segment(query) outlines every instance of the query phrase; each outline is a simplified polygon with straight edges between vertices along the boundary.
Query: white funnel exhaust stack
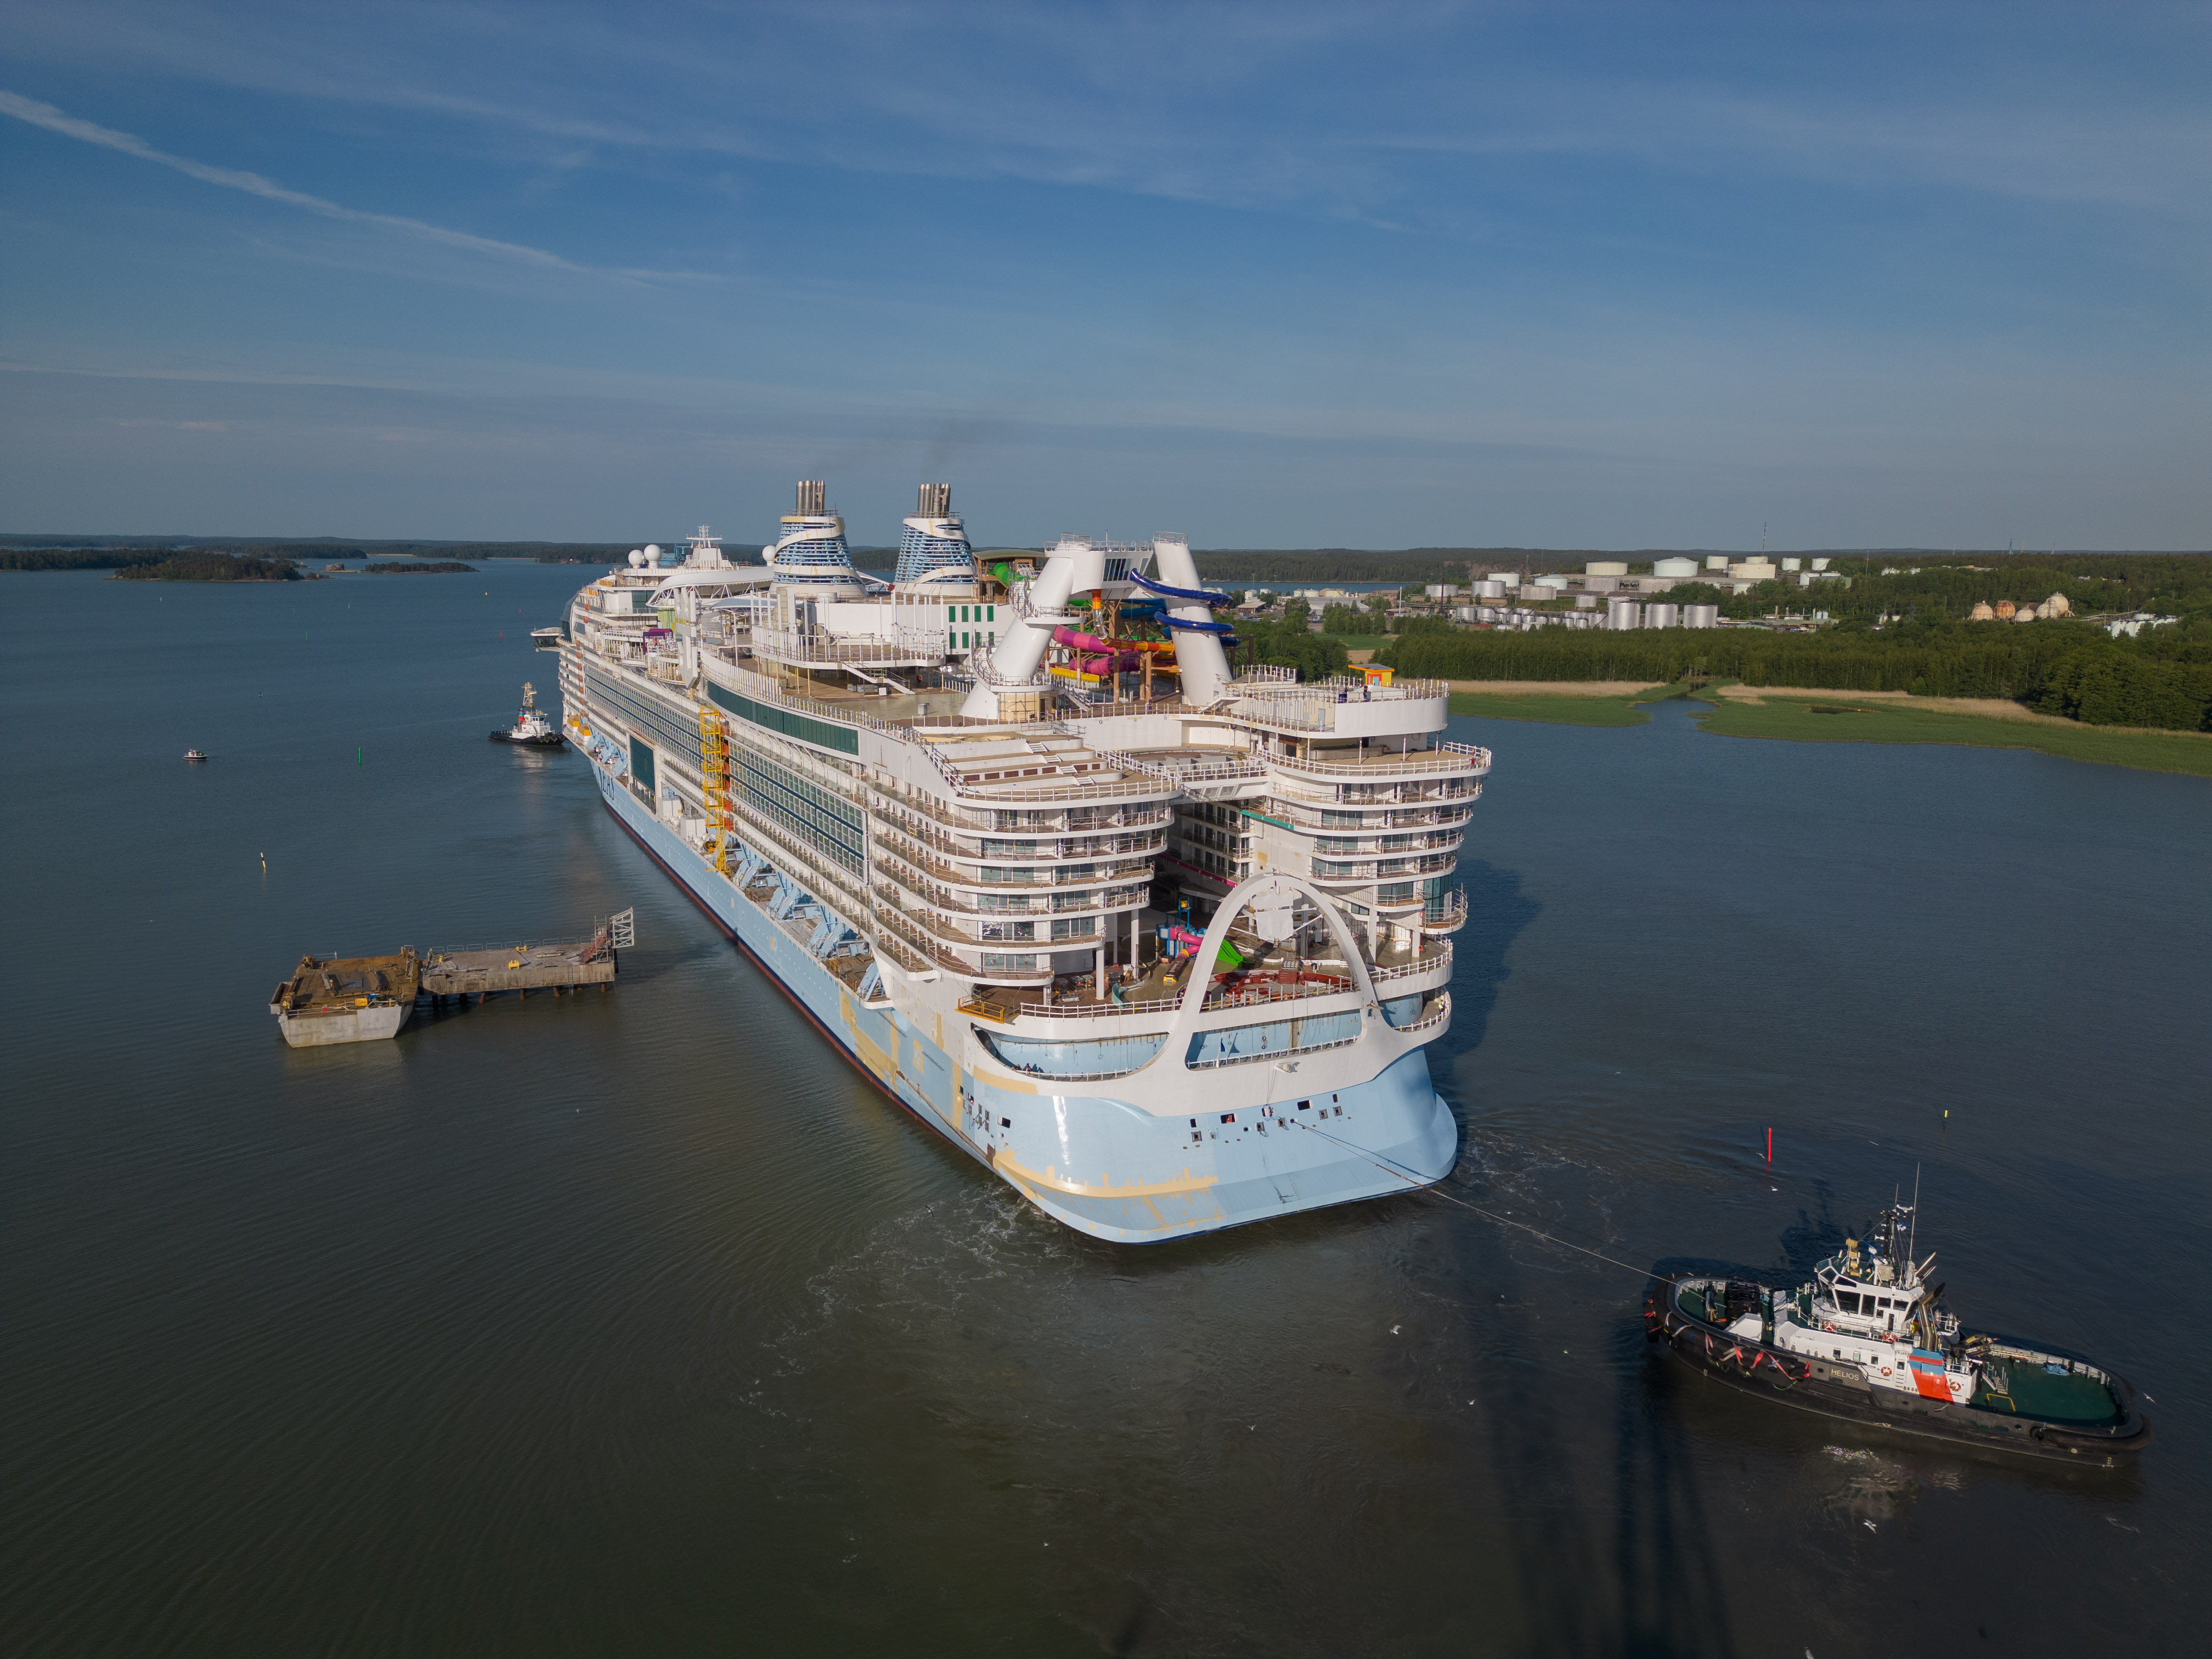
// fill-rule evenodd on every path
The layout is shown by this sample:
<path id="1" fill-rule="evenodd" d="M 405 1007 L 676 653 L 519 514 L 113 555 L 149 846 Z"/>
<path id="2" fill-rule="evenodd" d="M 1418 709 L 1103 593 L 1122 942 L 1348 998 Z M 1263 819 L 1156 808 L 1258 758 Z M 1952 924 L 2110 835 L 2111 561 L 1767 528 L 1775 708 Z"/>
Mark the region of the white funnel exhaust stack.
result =
<path id="1" fill-rule="evenodd" d="M 1037 676 L 1054 628 L 1068 621 L 1064 612 L 1081 568 L 1103 568 L 1103 558 L 1085 539 L 1065 537 L 1047 556 L 1045 567 L 1030 586 L 1026 615 L 1014 617 L 1014 626 L 1004 632 L 991 658 L 988 681 L 1024 687 Z M 978 684 L 961 707 L 963 716 L 989 720 L 1003 718 L 998 690 L 988 682 Z"/>
<path id="2" fill-rule="evenodd" d="M 1224 695 L 1232 677 L 1220 639 L 1214 633 L 1192 629 L 1171 629 L 1183 700 L 1192 708 L 1204 708 Z M 1153 538 L 1155 579 L 1167 586 L 1196 592 L 1202 588 L 1187 539 L 1164 536 Z M 1188 623 L 1212 623 L 1212 612 L 1204 603 L 1176 601 L 1164 605 L 1168 617 Z"/>

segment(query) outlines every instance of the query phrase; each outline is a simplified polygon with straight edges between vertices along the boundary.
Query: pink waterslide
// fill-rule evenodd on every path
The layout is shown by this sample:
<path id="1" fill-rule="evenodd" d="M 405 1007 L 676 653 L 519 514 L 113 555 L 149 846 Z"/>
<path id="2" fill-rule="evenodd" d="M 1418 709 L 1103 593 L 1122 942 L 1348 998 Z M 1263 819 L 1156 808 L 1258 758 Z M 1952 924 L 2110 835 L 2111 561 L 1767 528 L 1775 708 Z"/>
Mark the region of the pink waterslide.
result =
<path id="1" fill-rule="evenodd" d="M 1098 674 L 1135 669 L 1140 661 L 1137 652 L 1127 650 L 1116 651 L 1110 641 L 1062 627 L 1054 629 L 1053 642 L 1077 651 L 1105 653 L 1079 659 L 1079 666 L 1083 673 Z"/>

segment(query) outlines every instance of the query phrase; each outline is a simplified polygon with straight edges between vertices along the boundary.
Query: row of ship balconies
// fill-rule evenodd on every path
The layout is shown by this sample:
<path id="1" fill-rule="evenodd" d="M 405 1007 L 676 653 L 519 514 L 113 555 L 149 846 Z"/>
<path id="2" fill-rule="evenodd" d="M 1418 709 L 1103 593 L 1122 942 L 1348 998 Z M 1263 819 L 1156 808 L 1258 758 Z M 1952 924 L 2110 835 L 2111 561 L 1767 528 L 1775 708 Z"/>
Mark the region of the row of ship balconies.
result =
<path id="1" fill-rule="evenodd" d="M 925 817 L 878 802 L 872 812 L 876 822 L 929 849 L 933 855 L 948 862 L 999 867 L 1086 863 L 1157 854 L 1163 848 L 1170 816 L 1164 812 L 1144 832 L 1014 841 L 991 840 L 945 831 Z"/>
<path id="2" fill-rule="evenodd" d="M 1154 867 L 1151 858 L 1103 861 L 1048 869 L 988 866 L 971 870 L 942 861 L 891 828 L 880 826 L 874 845 L 878 856 L 896 860 L 910 872 L 915 890 L 943 891 L 951 896 L 946 902 L 980 914 L 988 909 L 982 899 L 999 896 L 1012 887 L 1036 890 L 1034 896 L 1056 909 L 1097 908 L 1091 897 L 1100 886 L 1133 882 L 1149 883 Z"/>
<path id="3" fill-rule="evenodd" d="M 879 810 L 921 815 L 961 835 L 994 834 L 1041 837 L 1154 830 L 1166 825 L 1172 814 L 1168 799 L 1036 808 L 990 808 L 958 805 L 921 790 L 902 787 L 872 775 L 865 781 L 878 799 Z"/>

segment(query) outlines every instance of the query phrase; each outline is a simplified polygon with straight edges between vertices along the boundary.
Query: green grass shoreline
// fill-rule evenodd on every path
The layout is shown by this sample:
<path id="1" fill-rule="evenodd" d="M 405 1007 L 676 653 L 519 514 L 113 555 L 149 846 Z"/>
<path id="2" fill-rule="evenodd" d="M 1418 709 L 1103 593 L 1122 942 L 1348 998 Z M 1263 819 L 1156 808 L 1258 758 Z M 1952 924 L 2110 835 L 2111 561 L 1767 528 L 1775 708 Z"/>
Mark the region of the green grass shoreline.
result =
<path id="1" fill-rule="evenodd" d="M 1706 706 L 1698 719 L 1702 731 L 1718 736 L 1791 741 L 1951 744 L 2031 750 L 2053 757 L 2161 772 L 2212 777 L 2212 737 L 2188 732 L 2159 732 L 2087 726 L 2055 726 L 1911 706 L 1895 700 L 1854 700 L 1851 694 L 1771 697 L 1758 704 L 1721 699 L 1711 688 L 1695 693 L 1684 683 L 1624 697 L 1455 693 L 1449 697 L 1450 713 L 1480 718 L 1604 727 L 1632 726 L 1649 722 L 1649 703 L 1688 696 Z"/>

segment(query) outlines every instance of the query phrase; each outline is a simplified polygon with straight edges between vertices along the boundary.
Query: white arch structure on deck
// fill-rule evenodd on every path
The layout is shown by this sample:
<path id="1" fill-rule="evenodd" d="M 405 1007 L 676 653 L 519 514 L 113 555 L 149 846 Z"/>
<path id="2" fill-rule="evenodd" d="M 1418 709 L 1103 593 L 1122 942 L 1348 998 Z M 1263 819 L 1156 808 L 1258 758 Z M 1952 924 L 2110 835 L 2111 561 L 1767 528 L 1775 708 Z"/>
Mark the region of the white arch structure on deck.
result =
<path id="1" fill-rule="evenodd" d="M 1194 963 L 1162 1054 L 1186 1054 L 1190 1038 L 1206 1027 L 1199 1023 L 1207 1013 L 1204 1004 L 1212 980 L 1212 965 L 1234 923 L 1260 899 L 1281 895 L 1306 897 L 1314 902 L 1343 957 L 1366 1021 L 1380 1018 L 1380 1000 L 1357 939 L 1335 902 L 1310 882 L 1289 874 L 1270 873 L 1250 877 L 1224 897 L 1192 960 Z M 1251 1019 L 1255 1009 L 1220 1009 L 1213 1025 L 1234 1024 Z"/>

